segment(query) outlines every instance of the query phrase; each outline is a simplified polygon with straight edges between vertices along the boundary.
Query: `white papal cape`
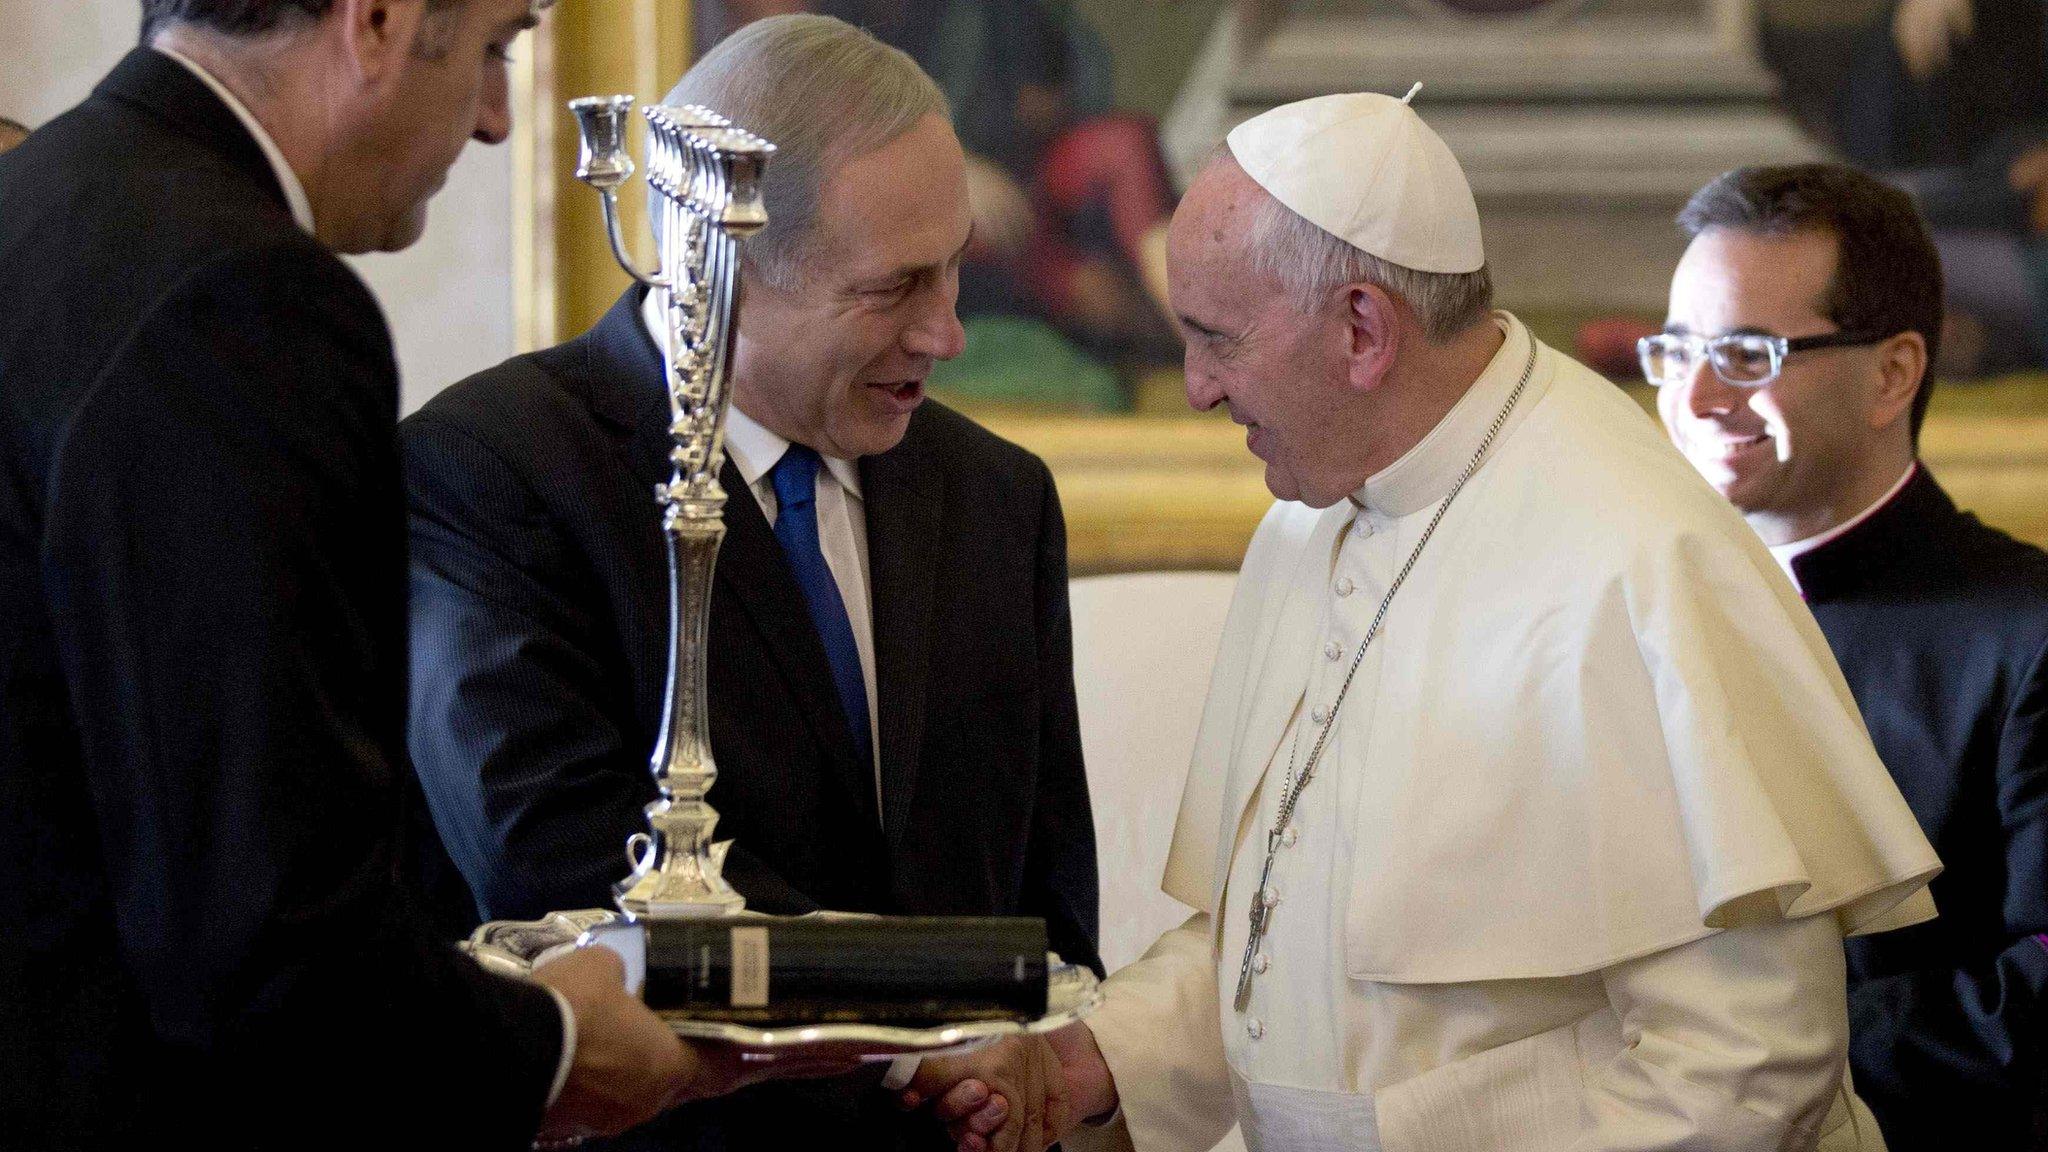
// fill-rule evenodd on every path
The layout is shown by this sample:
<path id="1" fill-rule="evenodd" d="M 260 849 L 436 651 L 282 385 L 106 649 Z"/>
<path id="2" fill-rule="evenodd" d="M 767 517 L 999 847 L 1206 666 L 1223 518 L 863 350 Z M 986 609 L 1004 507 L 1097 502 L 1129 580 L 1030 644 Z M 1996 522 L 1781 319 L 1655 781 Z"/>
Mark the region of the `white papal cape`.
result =
<path id="1" fill-rule="evenodd" d="M 1604 379 L 1539 343 L 1529 384 L 1483 465 L 1455 502 L 1394 602 L 1372 658 L 1339 714 L 1342 735 L 1302 806 L 1334 833 L 1319 851 L 1342 875 L 1297 874 L 1276 922 L 1273 970 L 1260 975 L 1259 1000 L 1303 1027 L 1257 1041 L 1262 1025 L 1231 1007 L 1246 908 L 1298 727 L 1317 717 L 1356 640 L 1338 643 L 1345 612 L 1371 611 L 1385 585 L 1354 596 L 1349 575 L 1404 559 L 1522 372 L 1533 337 L 1503 313 L 1506 340 L 1494 363 L 1430 436 L 1349 500 L 1325 510 L 1276 503 L 1251 543 L 1224 632 L 1162 886 L 1199 914 L 1110 982 L 1108 1003 L 1093 1023 L 1124 1100 L 1121 1125 L 1140 1149 L 1200 1147 L 1236 1112 L 1253 1147 L 1526 1152 L 1573 1148 L 1882 1147 L 1868 1116 L 1842 1087 L 1839 936 L 1919 923 L 1935 913 L 1924 887 L 1940 865 L 1870 744 L 1851 696 L 1812 617 L 1752 531 L 1693 471 L 1634 402 Z M 1818 1044 L 1819 1105 L 1810 1117 L 1760 1116 L 1742 1097 L 1743 1046 L 1769 1051 L 1782 1016 L 1789 1048 Z M 1792 1012 L 1768 1007 L 1775 995 L 1799 998 Z M 1301 940 L 1304 922 L 1328 938 Z"/>

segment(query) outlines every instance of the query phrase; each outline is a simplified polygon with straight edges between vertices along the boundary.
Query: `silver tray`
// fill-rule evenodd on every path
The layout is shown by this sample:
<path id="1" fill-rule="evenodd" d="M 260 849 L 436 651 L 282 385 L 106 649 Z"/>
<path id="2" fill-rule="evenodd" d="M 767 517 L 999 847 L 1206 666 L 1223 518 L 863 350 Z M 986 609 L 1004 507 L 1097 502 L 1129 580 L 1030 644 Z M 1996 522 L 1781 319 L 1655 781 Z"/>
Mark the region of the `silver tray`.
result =
<path id="1" fill-rule="evenodd" d="M 931 1055 L 971 1048 L 1005 1036 L 1051 1032 L 1083 1019 L 1103 1001 L 1098 979 L 1086 966 L 1065 963 L 1056 953 L 1048 953 L 1047 1003 L 1045 1013 L 1031 1020 L 1003 1019 L 959 1022 L 921 1028 L 850 1022 L 769 1028 L 667 1015 L 661 1016 L 678 1036 L 691 1040 L 719 1042 L 760 1051 L 766 1059 L 775 1053 L 825 1045 L 858 1048 L 877 1061 L 907 1054 Z M 488 969 L 516 977 L 529 976 L 534 968 L 566 952 L 592 946 L 607 947 L 620 955 L 626 966 L 628 987 L 637 991 L 644 977 L 644 939 L 639 926 L 613 910 L 592 909 L 554 913 L 539 921 L 493 921 L 482 926 L 458 946 Z M 815 913 L 826 918 L 856 918 L 856 913 Z M 734 919 L 769 919 L 761 914 L 741 912 Z"/>

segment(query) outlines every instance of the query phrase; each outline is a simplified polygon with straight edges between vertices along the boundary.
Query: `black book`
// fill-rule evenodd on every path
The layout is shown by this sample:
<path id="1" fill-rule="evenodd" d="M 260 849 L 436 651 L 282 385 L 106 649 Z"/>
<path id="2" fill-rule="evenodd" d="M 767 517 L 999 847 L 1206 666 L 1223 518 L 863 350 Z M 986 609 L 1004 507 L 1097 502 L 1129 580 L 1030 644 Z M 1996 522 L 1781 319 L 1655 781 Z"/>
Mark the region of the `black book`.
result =
<path id="1" fill-rule="evenodd" d="M 643 998 L 662 1016 L 741 1023 L 759 1027 L 858 1022 L 917 1028 L 990 1019 L 1033 1020 L 1048 1011 L 1047 933 L 1043 919 L 979 917 L 868 917 L 849 919 L 748 917 L 737 920 L 646 920 L 647 972 Z"/>

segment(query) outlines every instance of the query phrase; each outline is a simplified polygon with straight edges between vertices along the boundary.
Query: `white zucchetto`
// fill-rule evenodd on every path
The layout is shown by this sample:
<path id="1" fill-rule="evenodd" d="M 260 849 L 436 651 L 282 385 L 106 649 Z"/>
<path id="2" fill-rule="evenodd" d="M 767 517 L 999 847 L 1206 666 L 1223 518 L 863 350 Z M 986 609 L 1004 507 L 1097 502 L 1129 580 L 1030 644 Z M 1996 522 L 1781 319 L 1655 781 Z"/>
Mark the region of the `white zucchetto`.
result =
<path id="1" fill-rule="evenodd" d="M 1404 100 L 1372 92 L 1322 96 L 1284 105 L 1242 122 L 1227 135 L 1228 146 L 1243 170 L 1283 205 L 1326 231 L 1379 258 L 1418 272 L 1470 273 L 1484 266 L 1484 256 L 1477 207 L 1460 165 L 1445 143 Z"/>

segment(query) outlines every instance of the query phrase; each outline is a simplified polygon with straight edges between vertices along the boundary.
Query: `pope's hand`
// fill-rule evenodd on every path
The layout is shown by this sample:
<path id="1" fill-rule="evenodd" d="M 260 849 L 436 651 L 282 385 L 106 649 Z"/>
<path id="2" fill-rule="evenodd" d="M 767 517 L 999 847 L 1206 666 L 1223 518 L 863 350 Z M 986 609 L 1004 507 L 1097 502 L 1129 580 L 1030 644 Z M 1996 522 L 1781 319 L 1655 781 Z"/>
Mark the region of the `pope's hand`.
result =
<path id="1" fill-rule="evenodd" d="M 1048 1099 L 1039 1137 L 1047 1144 L 1063 1139 L 1081 1121 L 1109 1115 L 1119 1106 L 1115 1083 L 1091 1031 L 1084 1024 L 1074 1024 L 1047 1035 L 1042 1042 L 1034 1039 L 1004 1041 L 956 1059 L 927 1060 L 903 1097 L 907 1107 L 933 1100 L 934 1114 L 945 1124 L 961 1152 L 982 1152 L 1019 1147 L 1039 1152 L 1043 1145 L 1031 1145 L 1030 1117 L 1018 1115 L 1001 1083 L 1026 1079 L 1025 1063 L 1051 1055 L 1056 1071 L 1049 1096 L 1060 1098 L 1057 1107 Z"/>
<path id="2" fill-rule="evenodd" d="M 1084 1023 L 1076 1023 L 1049 1034 L 1047 1039 L 1061 1065 L 1062 1074 L 1068 1091 L 1068 1102 L 1075 1122 L 1104 1118 L 1117 1109 L 1119 1100 L 1113 1076 L 1091 1030 Z"/>
<path id="3" fill-rule="evenodd" d="M 752 1052 L 730 1045 L 706 1044 L 686 1045 L 636 997 L 626 991 L 623 964 L 608 948 L 578 949 L 535 970 L 532 979 L 559 992 L 568 1001 L 576 1026 L 576 1044 L 569 1073 L 560 1093 L 542 1120 L 540 1138 L 552 1142 L 623 1132 L 682 1102 L 721 1095 L 765 1079 L 840 1075 L 858 1069 L 860 1053 L 854 1049 L 813 1049 L 790 1055 Z"/>
<path id="4" fill-rule="evenodd" d="M 1064 1075 L 1055 1052 L 1045 1039 L 1033 1036 L 1001 1040 L 956 1057 L 926 1059 L 902 1097 L 910 1107 L 929 1101 L 961 1152 L 1041 1152 L 1064 1135 L 1073 1125 Z"/>

